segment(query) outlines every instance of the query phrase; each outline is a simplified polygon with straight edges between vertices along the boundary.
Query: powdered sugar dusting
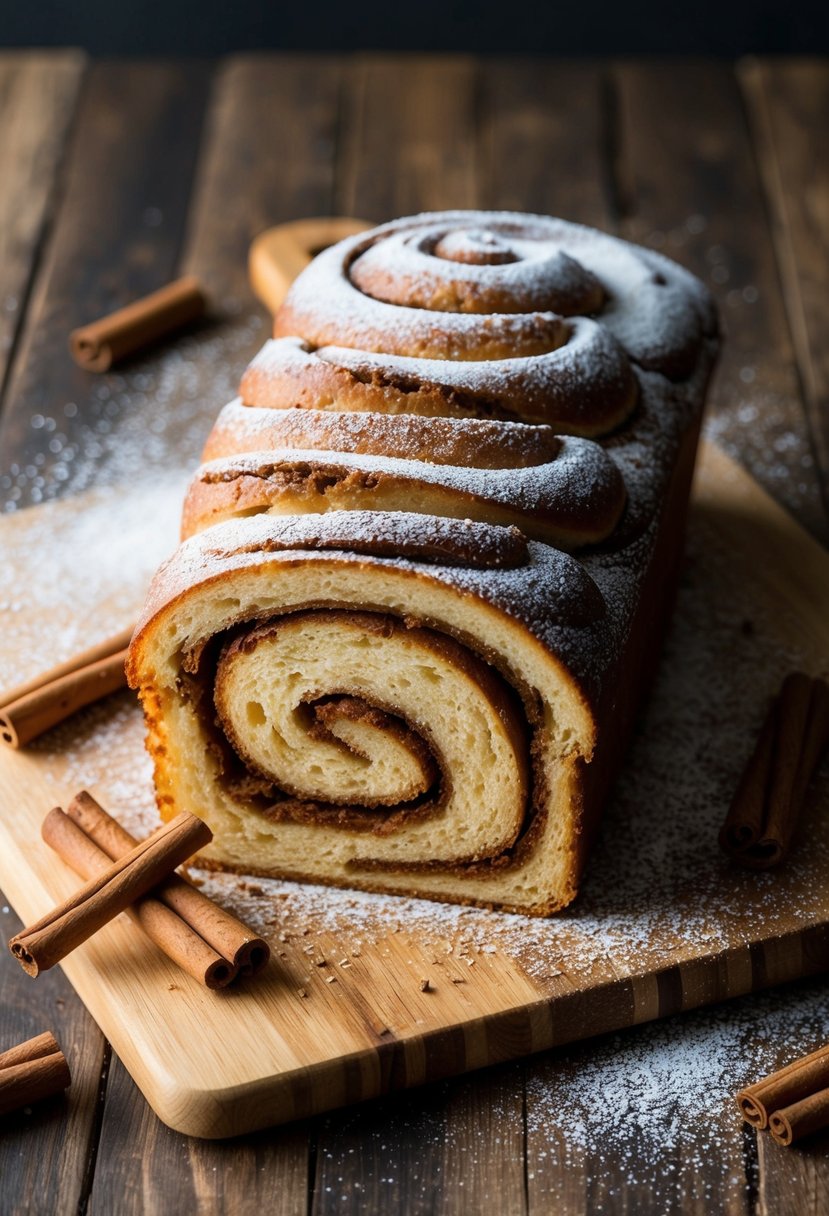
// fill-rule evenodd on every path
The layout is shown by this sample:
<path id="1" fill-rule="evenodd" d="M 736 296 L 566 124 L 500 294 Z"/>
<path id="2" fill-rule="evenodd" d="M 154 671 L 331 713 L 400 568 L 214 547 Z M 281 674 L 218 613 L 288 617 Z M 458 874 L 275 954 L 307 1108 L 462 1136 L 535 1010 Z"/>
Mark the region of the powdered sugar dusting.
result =
<path id="1" fill-rule="evenodd" d="M 612 1167 L 620 1183 L 634 1167 L 639 1181 L 649 1166 L 663 1194 L 671 1183 L 687 1192 L 694 1184 L 689 1175 L 698 1170 L 704 1174 L 697 1186 L 718 1175 L 711 1161 L 740 1158 L 743 1129 L 733 1095 L 742 1087 L 824 1043 L 829 1037 L 829 1018 L 824 985 L 810 983 L 791 991 L 773 992 L 644 1028 L 553 1054 L 529 1076 L 526 1093 L 528 1157 L 537 1164 L 536 1188 L 544 1190 L 545 1168 L 554 1163 L 557 1170 L 578 1164 L 582 1154 L 589 1153 L 593 1172 L 603 1162 Z M 702 1196 L 708 1210 L 719 1210 L 712 1194 Z M 614 1211 L 611 1195 L 605 1207 L 597 1205 L 596 1210 Z M 720 1182 L 728 1190 L 727 1175 Z"/>
<path id="2" fill-rule="evenodd" d="M 131 625 L 136 620 L 150 578 L 159 562 L 173 550 L 177 540 L 177 520 L 184 483 L 181 473 L 170 473 L 146 482 L 95 490 L 67 504 L 47 504 L 26 515 L 9 520 L 3 532 L 3 554 L 7 568 L 26 575 L 7 582 L 0 592 L 0 608 L 6 633 L 15 639 L 15 645 L 5 649 L 0 677 L 0 691 L 70 657 Z"/>
<path id="3" fill-rule="evenodd" d="M 622 501 L 623 490 L 618 471 L 599 445 L 589 440 L 565 437 L 555 460 L 525 468 L 479 468 L 440 464 L 426 466 L 421 462 L 374 454 L 279 448 L 213 460 L 201 467 L 195 480 L 205 485 L 231 482 L 247 477 L 279 485 L 290 475 L 289 487 L 296 494 L 295 479 L 303 474 L 309 479 L 317 471 L 331 479 L 332 489 L 351 473 L 361 475 L 370 492 L 381 479 L 398 483 L 414 499 L 415 491 L 429 504 L 429 487 L 434 486 L 457 498 L 468 510 L 485 510 L 492 505 L 503 506 L 516 516 L 527 514 L 524 526 L 530 533 L 540 529 L 532 521 L 548 521 L 551 527 L 589 528 L 596 514 L 601 518 L 609 503 Z"/>
<path id="4" fill-rule="evenodd" d="M 573 313 L 603 311 L 590 286 L 602 284 L 608 293 L 601 319 L 638 362 L 673 374 L 688 375 L 694 364 L 702 334 L 715 328 L 712 306 L 702 285 L 666 259 L 599 232 L 545 216 L 472 211 L 435 213 L 405 218 L 348 239 L 321 253 L 292 285 L 278 333 L 302 334 L 319 346 L 336 345 L 341 335 L 346 346 L 405 357 L 419 354 L 452 360 L 489 359 L 488 345 L 509 346 L 516 355 L 535 354 L 541 333 L 555 346 L 562 331 L 549 307 Z M 486 235 L 510 250 L 508 262 L 483 265 L 431 256 L 447 239 L 473 231 L 477 240 Z M 583 279 L 569 306 L 565 300 L 576 266 Z M 533 368 L 524 368 L 524 384 L 533 384 Z"/>
<path id="5" fill-rule="evenodd" d="M 88 396 L 82 401 L 54 399 L 37 379 L 25 387 L 29 434 L 23 446 L 31 455 L 0 467 L 0 509 L 10 511 L 95 487 L 121 485 L 146 472 L 164 476 L 194 465 L 218 407 L 235 395 L 240 369 L 265 334 L 265 320 L 260 314 L 240 311 L 225 317 L 222 325 L 208 324 L 177 338 L 174 344 L 152 349 L 109 373 L 87 377 Z"/>

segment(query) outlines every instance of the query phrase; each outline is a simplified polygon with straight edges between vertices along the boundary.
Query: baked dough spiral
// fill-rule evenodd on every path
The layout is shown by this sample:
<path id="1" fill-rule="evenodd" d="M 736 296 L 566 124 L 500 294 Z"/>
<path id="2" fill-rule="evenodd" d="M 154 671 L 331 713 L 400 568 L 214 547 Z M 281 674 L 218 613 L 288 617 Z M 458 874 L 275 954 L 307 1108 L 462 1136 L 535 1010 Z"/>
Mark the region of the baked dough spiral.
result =
<path id="1" fill-rule="evenodd" d="M 548 427 L 531 428 L 518 424 L 364 414 L 328 414 L 324 411 L 257 411 L 264 419 L 233 403 L 222 414 L 207 449 L 226 453 L 202 465 L 191 484 L 184 507 L 182 532 L 185 537 L 209 525 L 245 513 L 297 514 L 366 509 L 399 511 L 519 526 L 530 536 L 569 550 L 605 539 L 617 525 L 625 500 L 624 482 L 617 467 L 598 444 L 574 437 L 556 437 Z"/>
<path id="2" fill-rule="evenodd" d="M 130 678 L 142 690 L 161 810 L 168 816 L 177 805 L 198 806 L 217 832 L 211 855 L 236 869 L 393 890 L 418 889 L 435 895 L 551 910 L 545 882 L 514 857 L 552 868 L 560 891 L 570 860 L 565 850 L 532 850 L 538 837 L 558 838 L 567 822 L 554 808 L 566 806 L 580 761 L 577 745 L 592 746 L 594 724 L 582 692 L 558 659 L 536 641 L 515 615 L 528 606 L 524 570 L 532 569 L 537 609 L 554 613 L 560 629 L 582 637 L 601 628 L 607 611 L 598 588 L 572 556 L 533 541 L 518 561 L 483 565 L 449 553 L 434 561 L 383 554 L 383 538 L 443 527 L 500 530 L 491 526 L 376 512 L 334 513 L 318 517 L 238 518 L 206 529 L 187 540 L 157 575 L 131 651 Z M 503 885 L 509 871 L 530 889 L 510 898 Z M 354 538 L 347 549 L 343 532 L 351 526 Z"/>
<path id="3" fill-rule="evenodd" d="M 445 415 L 494 416 L 549 423 L 562 433 L 598 436 L 618 425 L 635 407 L 638 389 L 631 363 L 681 380 L 693 369 L 704 333 L 715 327 L 709 302 L 687 288 L 689 276 L 661 258 L 590 230 L 554 219 L 508 213 L 453 212 L 398 221 L 346 240 L 319 255 L 293 286 L 274 324 L 277 341 L 267 345 L 242 380 L 242 396 L 252 404 L 283 408 L 308 402 L 312 407 Z"/>
<path id="4" fill-rule="evenodd" d="M 426 628 L 408 629 L 389 616 L 360 612 L 319 611 L 292 615 L 248 631 L 225 646 L 217 664 L 215 702 L 225 733 L 250 770 L 261 774 L 271 786 L 292 796 L 267 808 L 271 818 L 349 823 L 372 833 L 375 839 L 357 839 L 354 860 L 367 856 L 378 862 L 410 861 L 434 849 L 432 812 L 441 809 L 441 831 L 450 843 L 440 856 L 445 863 L 478 860 L 512 846 L 523 820 L 529 781 L 521 719 L 496 675 L 454 641 Z"/>
<path id="5" fill-rule="evenodd" d="M 185 806 L 208 817 L 216 839 L 208 857 L 231 868 L 548 914 L 573 898 L 590 831 L 632 719 L 650 645 L 668 605 L 703 392 L 715 345 L 711 304 L 701 285 L 666 260 L 578 226 L 536 216 L 452 212 L 408 218 L 347 239 L 319 255 L 294 283 L 275 321 L 275 335 L 243 375 L 239 397 L 221 411 L 184 504 L 181 548 L 158 574 L 131 650 L 128 675 L 144 701 L 160 808 L 166 816 Z"/>

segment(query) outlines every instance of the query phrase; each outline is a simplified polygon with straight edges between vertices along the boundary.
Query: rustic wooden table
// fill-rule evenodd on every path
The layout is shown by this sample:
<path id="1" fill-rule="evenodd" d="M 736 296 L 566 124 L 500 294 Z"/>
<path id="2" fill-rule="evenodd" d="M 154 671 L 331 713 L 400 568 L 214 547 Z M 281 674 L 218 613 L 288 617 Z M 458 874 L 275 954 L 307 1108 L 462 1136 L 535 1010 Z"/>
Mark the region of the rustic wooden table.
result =
<path id="1" fill-rule="evenodd" d="M 347 213 L 378 220 L 427 208 L 480 206 L 548 212 L 594 224 L 663 250 L 703 277 L 719 298 L 727 334 L 707 429 L 818 537 L 829 539 L 829 63 L 811 61 L 570 63 L 453 58 L 240 56 L 226 62 L 90 62 L 70 52 L 0 54 L 0 503 L 12 509 L 128 475 L 138 436 L 156 464 L 191 464 L 226 389 L 266 336 L 267 321 L 246 287 L 246 251 L 251 238 L 267 225 L 305 215 Z M 567 1146 L 560 1127 L 548 1129 L 537 1097 L 552 1077 L 574 1075 L 598 1052 L 632 1071 L 648 1067 L 666 1043 L 684 1049 L 697 1072 L 714 1016 L 703 1012 L 568 1053 L 560 1052 L 226 1144 L 187 1141 L 157 1121 L 59 971 L 39 981 L 37 994 L 9 956 L 0 954 L 0 1044 L 19 1041 L 51 1025 L 68 1051 L 75 1078 L 70 1098 L 0 1122 L 0 1207 L 3 1212 L 315 1212 L 617 1212 L 825 1212 L 829 1206 L 829 1137 L 801 1151 L 784 1151 L 749 1132 L 692 1154 L 676 1131 L 677 1110 L 651 1102 L 646 1134 L 625 1144 L 596 1135 Z M 65 350 L 68 330 L 162 284 L 187 268 L 205 277 L 224 313 L 209 342 L 158 352 L 108 377 L 93 377 L 73 367 Z M 782 1026 L 805 1001 L 821 1005 L 823 986 L 812 983 L 775 999 Z M 740 1001 L 718 1017 L 746 1017 L 754 1007 Z M 143 410 L 152 395 L 166 406 L 163 418 Z M 3 906 L 5 937 L 19 923 Z"/>

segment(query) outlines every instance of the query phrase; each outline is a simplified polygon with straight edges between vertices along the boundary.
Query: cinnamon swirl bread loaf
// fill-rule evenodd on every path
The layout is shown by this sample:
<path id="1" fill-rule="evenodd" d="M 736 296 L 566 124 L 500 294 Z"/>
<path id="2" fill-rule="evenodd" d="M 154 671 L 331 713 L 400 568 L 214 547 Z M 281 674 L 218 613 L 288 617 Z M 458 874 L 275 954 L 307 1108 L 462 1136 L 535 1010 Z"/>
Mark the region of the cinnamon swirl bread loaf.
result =
<path id="1" fill-rule="evenodd" d="M 656 657 L 674 586 L 702 404 L 716 348 L 716 318 L 702 284 L 656 254 L 570 223 L 523 214 L 452 212 L 403 219 L 347 239 L 319 255 L 295 282 L 275 322 L 275 334 L 243 375 L 239 397 L 220 413 L 184 505 L 182 546 L 157 574 L 130 651 L 129 678 L 143 700 L 161 814 L 187 809 L 206 818 L 215 835 L 205 861 L 235 870 L 549 914 L 573 899 L 590 839 Z"/>

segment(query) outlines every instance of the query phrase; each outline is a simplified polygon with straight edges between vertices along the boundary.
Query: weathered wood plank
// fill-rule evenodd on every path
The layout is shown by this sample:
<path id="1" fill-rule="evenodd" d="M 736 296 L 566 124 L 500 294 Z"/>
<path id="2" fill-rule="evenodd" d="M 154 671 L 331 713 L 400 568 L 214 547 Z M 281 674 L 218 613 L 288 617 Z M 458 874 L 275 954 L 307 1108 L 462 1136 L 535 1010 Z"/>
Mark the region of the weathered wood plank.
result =
<path id="1" fill-rule="evenodd" d="M 336 1113 L 317 1122 L 316 1170 L 310 1216 L 333 1216 L 334 1212 L 353 1216 L 357 1213 L 406 1212 L 408 1216 L 424 1216 L 439 1211 L 445 1188 L 442 1172 L 444 1143 L 446 1136 L 446 1108 L 449 1086 L 441 1084 Z"/>
<path id="2" fill-rule="evenodd" d="M 264 1132 L 223 1143 L 186 1138 L 168 1129 L 151 1111 L 118 1059 L 113 1058 L 109 1074 L 97 1166 L 89 1207 L 90 1215 L 110 1216 L 114 1211 L 125 1216 L 196 1212 L 207 1215 L 231 1212 L 243 1216 L 257 1216 L 264 1211 L 275 1216 L 295 1216 L 306 1211 L 308 1136 L 304 1125 Z"/>
<path id="3" fill-rule="evenodd" d="M 491 1212 L 506 1216 L 523 1216 L 526 1211 L 524 1184 L 523 1065 L 512 1065 L 331 1115 L 317 1123 L 317 1160 L 312 1216 L 374 1212 L 439 1213 L 443 1216 L 459 1216 L 471 1212 Z"/>
<path id="4" fill-rule="evenodd" d="M 713 1212 L 747 1216 L 752 1212 L 752 1192 L 746 1178 L 743 1132 L 730 1099 L 712 1098 L 710 1110 L 703 1115 L 704 1101 L 695 1093 L 700 1109 L 692 1108 L 692 1118 L 679 1096 L 677 1081 L 664 1070 L 688 1068 L 688 1088 L 702 1085 L 699 1070 L 704 1059 L 700 1045 L 715 1014 L 688 1015 L 680 1025 L 668 1023 L 629 1031 L 622 1036 L 605 1036 L 566 1051 L 548 1054 L 527 1079 L 527 1179 L 530 1216 L 556 1210 L 575 1216 L 602 1211 L 650 1216 L 670 1212 L 707 1216 Z M 683 1049 L 683 1035 L 690 1045 Z"/>
<path id="5" fill-rule="evenodd" d="M 52 52 L 0 52 L 0 163 L 0 276 L 0 397 L 15 340 L 24 315 L 30 283 L 43 237 L 56 196 L 58 172 L 86 60 L 81 52 L 69 50 Z"/>
<path id="6" fill-rule="evenodd" d="M 356 62 L 351 87 L 344 99 L 343 136 L 339 159 L 337 206 L 339 213 L 380 221 L 424 210 L 476 206 L 475 88 L 476 70 L 472 59 L 455 57 L 383 56 L 365 56 Z"/>
<path id="7" fill-rule="evenodd" d="M 463 1216 L 470 1212 L 496 1212 L 505 1216 L 524 1216 L 527 1210 L 525 1185 L 524 1064 L 490 1070 L 454 1083 L 450 1088 L 446 1108 L 446 1133 L 442 1171 L 443 1187 L 439 1210 L 447 1216 Z"/>
<path id="8" fill-rule="evenodd" d="M 825 351 L 829 322 L 826 287 L 829 270 L 829 181 L 826 118 L 829 108 L 829 66 L 824 61 L 746 61 L 739 71 L 769 210 L 788 321 L 790 326 L 824 504 L 829 505 L 829 357 Z M 759 1210 L 763 1215 L 823 1212 L 829 1203 L 829 1137 L 823 1134 L 792 1150 L 780 1149 L 767 1136 L 757 1135 L 759 1162 Z"/>
<path id="9" fill-rule="evenodd" d="M 85 1199 L 90 1159 L 97 1138 L 98 1094 L 105 1047 L 104 1038 L 59 968 L 33 981 L 23 972 L 4 944 L 23 925 L 7 906 L 0 904 L 0 924 L 3 946 L 0 953 L 0 1051 L 50 1029 L 56 1035 L 69 1063 L 72 1083 L 65 1095 L 0 1118 L 0 1205 L 5 1212 L 75 1214 Z"/>
<path id="10" fill-rule="evenodd" d="M 829 1208 L 829 1133 L 822 1132 L 794 1148 L 783 1148 L 775 1144 L 769 1135 L 757 1135 L 760 1169 L 760 1181 L 758 1195 L 758 1211 L 761 1216 L 822 1216 Z"/>
<path id="11" fill-rule="evenodd" d="M 553 60 L 494 60 L 485 67 L 479 87 L 481 124 L 480 139 L 480 187 L 478 205 L 490 208 L 537 212 L 609 229 L 613 221 L 607 190 L 603 104 L 603 73 L 599 67 L 589 63 L 577 64 Z"/>
<path id="12" fill-rule="evenodd" d="M 214 86 L 188 226 L 183 264 L 186 270 L 202 275 L 213 292 L 223 321 L 234 321 L 240 311 L 262 317 L 263 312 L 254 299 L 247 280 L 247 257 L 250 241 L 264 229 L 283 221 L 331 212 L 334 207 L 334 178 L 340 92 L 344 69 L 337 57 L 313 56 L 243 55 L 224 61 Z M 252 354 L 264 335 L 258 333 L 250 342 Z"/>
<path id="13" fill-rule="evenodd" d="M 738 87 L 731 66 L 706 63 L 624 63 L 612 72 L 617 101 L 617 194 L 625 211 L 620 221 L 624 234 L 680 260 L 709 285 L 719 302 L 726 335 L 722 355 L 710 398 L 708 430 L 819 538 L 829 539 L 829 531 L 811 456 L 807 426 L 762 192 Z"/>
<path id="14" fill-rule="evenodd" d="M 131 432 L 140 432 L 142 423 L 136 401 L 123 392 L 131 387 L 119 371 L 104 378 L 78 369 L 70 359 L 67 346 L 69 330 L 163 284 L 175 276 L 210 70 L 206 64 L 175 65 L 140 62 L 102 62 L 90 67 L 69 145 L 62 202 L 37 277 L 11 375 L 0 430 L 0 502 L 21 506 L 101 479 L 108 460 L 115 460 Z M 146 378 L 147 363 L 138 364 Z"/>
<path id="15" fill-rule="evenodd" d="M 770 60 L 746 62 L 740 72 L 772 219 L 772 228 L 785 299 L 824 500 L 829 510 L 829 350 L 826 339 L 829 328 L 829 70 L 827 60 Z"/>

